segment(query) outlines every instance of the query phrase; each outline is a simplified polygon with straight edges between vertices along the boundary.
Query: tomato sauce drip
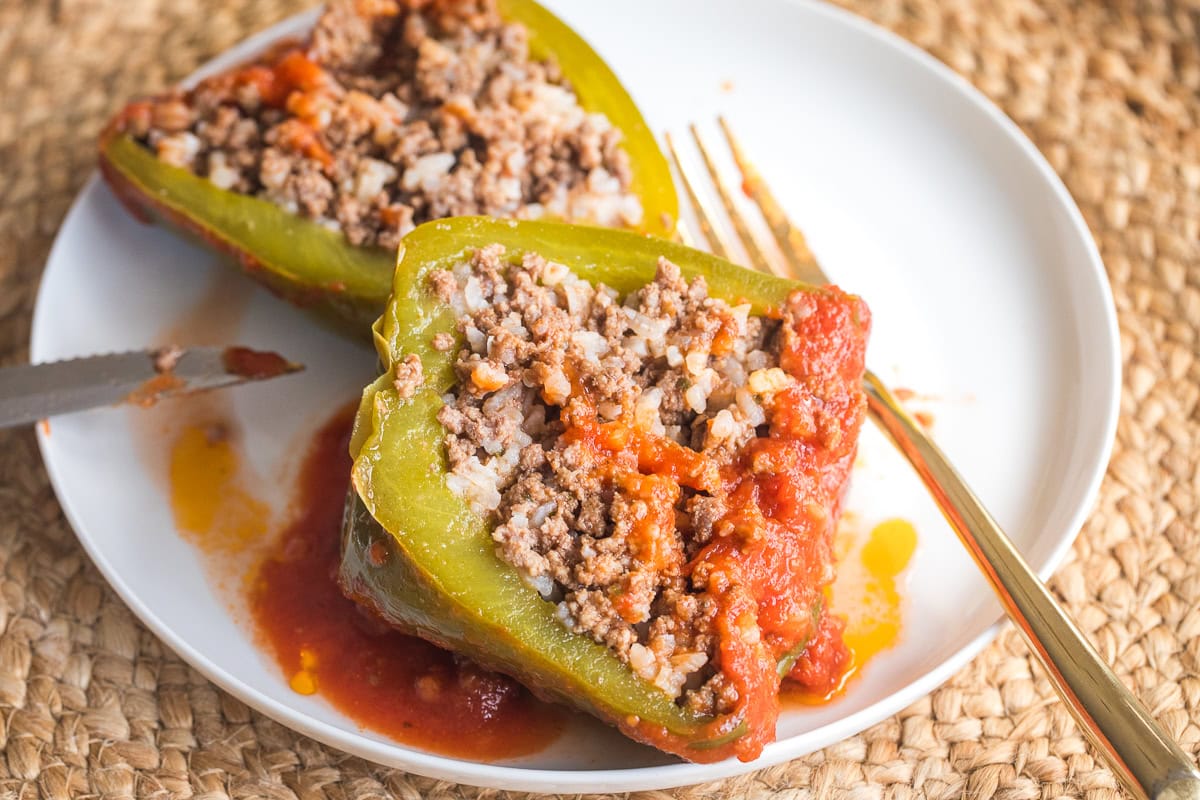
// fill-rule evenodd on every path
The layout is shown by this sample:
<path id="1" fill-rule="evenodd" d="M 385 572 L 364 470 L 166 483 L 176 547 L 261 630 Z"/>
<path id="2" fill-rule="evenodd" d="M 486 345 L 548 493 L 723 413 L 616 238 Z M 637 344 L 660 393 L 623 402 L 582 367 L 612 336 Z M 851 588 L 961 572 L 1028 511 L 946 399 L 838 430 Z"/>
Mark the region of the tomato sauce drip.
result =
<path id="1" fill-rule="evenodd" d="M 876 525 L 863 542 L 860 535 L 850 532 L 841 535 L 838 575 L 831 592 L 832 608 L 836 616 L 831 617 L 843 629 L 840 636 L 844 646 L 844 656 L 834 670 L 824 669 L 821 664 L 798 662 L 795 669 L 810 672 L 814 679 L 789 686 L 785 683 L 785 703 L 805 705 L 823 704 L 839 697 L 872 658 L 895 644 L 900 635 L 903 600 L 898 583 L 901 575 L 907 567 L 917 545 L 917 532 L 911 523 L 900 519 L 888 519 Z M 821 634 L 809 649 L 826 647 Z"/>
<path id="2" fill-rule="evenodd" d="M 481 760 L 512 758 L 540 750 L 559 734 L 566 718 L 565 710 L 540 702 L 512 679 L 483 669 L 422 640 L 392 631 L 343 596 L 336 583 L 341 519 L 351 465 L 347 449 L 354 409 L 345 409 L 316 433 L 302 468 L 295 494 L 294 518 L 256 572 L 250 588 L 250 605 L 257 630 L 296 692 L 318 695 L 363 727 L 405 743 L 453 756 Z"/>
<path id="3" fill-rule="evenodd" d="M 250 379 L 265 379 L 296 371 L 299 368 L 277 353 L 268 351 L 260 351 L 238 346 L 225 348 L 222 354 L 222 362 L 227 373 Z"/>

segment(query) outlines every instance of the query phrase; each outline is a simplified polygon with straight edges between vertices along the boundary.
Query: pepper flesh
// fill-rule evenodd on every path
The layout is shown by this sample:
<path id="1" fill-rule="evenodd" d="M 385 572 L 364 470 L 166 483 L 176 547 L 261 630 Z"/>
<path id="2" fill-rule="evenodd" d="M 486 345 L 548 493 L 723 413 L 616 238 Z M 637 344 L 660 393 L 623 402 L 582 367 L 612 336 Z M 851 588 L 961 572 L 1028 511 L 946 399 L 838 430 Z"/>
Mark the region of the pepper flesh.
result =
<path id="1" fill-rule="evenodd" d="M 129 116 L 145 104 L 131 103 L 112 120 L 101 136 L 99 161 L 102 174 L 122 202 L 138 219 L 159 221 L 197 239 L 239 262 L 243 269 L 285 300 L 310 310 L 356 336 L 362 336 L 387 302 L 394 256 L 383 248 L 351 246 L 341 234 L 286 211 L 266 200 L 221 189 L 206 179 L 162 161 L 123 132 Z M 532 57 L 556 60 L 586 111 L 604 114 L 623 134 L 622 147 L 629 157 L 632 176 L 630 189 L 640 200 L 644 216 L 638 232 L 668 236 L 674 229 L 678 203 L 667 163 L 638 109 L 610 68 L 577 33 L 534 0 L 497 0 L 502 17 L 526 26 Z"/>
<path id="2" fill-rule="evenodd" d="M 750 657 L 775 659 L 754 673 L 763 685 L 745 686 L 747 697 L 759 698 L 758 708 L 742 703 L 730 714 L 714 717 L 697 716 L 636 675 L 611 650 L 565 628 L 554 615 L 554 608 L 495 555 L 489 525 L 445 486 L 444 431 L 437 419 L 443 394 L 455 386 L 454 355 L 432 347 L 437 333 L 455 333 L 455 312 L 435 301 L 426 288 L 429 272 L 464 261 L 474 250 L 499 242 L 513 258 L 530 251 L 563 264 L 580 277 L 628 293 L 652 280 L 660 255 L 677 264 L 686 278 L 705 277 L 711 296 L 749 304 L 756 315 L 781 306 L 802 285 L 742 269 L 720 259 L 671 243 L 617 231 L 553 224 L 461 218 L 423 224 L 402 241 L 391 301 L 373 329 L 384 375 L 364 391 L 351 442 L 353 487 L 344 530 L 340 578 L 344 591 L 390 623 L 512 675 L 541 694 L 582 708 L 617 726 L 630 737 L 695 761 L 715 761 L 731 756 L 752 759 L 772 737 L 779 677 L 789 669 L 820 618 L 821 596 L 799 599 L 807 613 L 798 614 L 787 646 L 758 648 Z M 401 399 L 392 383 L 393 366 L 415 353 L 423 363 L 425 382 L 411 399 Z M 734 625 L 743 609 L 731 606 L 724 618 Z M 745 663 L 746 654 L 730 650 L 721 658 Z M 867 321 L 865 317 L 847 322 L 865 336 Z M 737 635 L 723 637 L 734 650 L 740 647 Z M 388 557 L 371 559 L 372 548 Z"/>

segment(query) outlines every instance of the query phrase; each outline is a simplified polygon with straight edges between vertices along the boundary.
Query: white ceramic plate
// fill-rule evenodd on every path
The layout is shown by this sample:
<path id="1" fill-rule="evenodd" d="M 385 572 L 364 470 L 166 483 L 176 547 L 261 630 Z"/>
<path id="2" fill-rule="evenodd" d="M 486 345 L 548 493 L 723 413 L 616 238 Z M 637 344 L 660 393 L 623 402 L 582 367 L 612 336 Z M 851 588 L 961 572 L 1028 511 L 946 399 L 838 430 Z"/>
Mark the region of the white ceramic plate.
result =
<path id="1" fill-rule="evenodd" d="M 850 15 L 818 3 L 754 0 L 705 3 L 703 15 L 690 0 L 612 0 L 604 4 L 556 1 L 548 3 L 589 40 L 623 78 L 655 129 L 683 131 L 692 119 L 708 124 L 718 111 L 730 118 L 835 280 L 868 298 L 876 319 L 869 360 L 885 379 L 934 396 L 935 436 L 1044 577 L 1060 561 L 1089 509 L 1108 457 L 1115 426 L 1119 378 L 1115 316 L 1102 265 L 1080 215 L 1056 176 L 1014 125 L 962 80 L 916 48 Z M 406 748 L 360 729 L 316 697 L 296 696 L 227 607 L 191 546 L 175 534 L 160 459 L 135 428 L 146 423 L 134 410 L 103 410 L 56 419 L 41 446 L 62 506 L 98 567 L 139 617 L 184 659 L 235 696 L 296 730 L 357 755 L 433 777 L 496 787 L 550 791 L 620 791 L 694 784 L 781 762 L 851 735 L 928 693 L 976 654 L 995 633 L 999 607 L 914 477 L 874 430 L 867 430 L 849 507 L 865 522 L 895 515 L 915 522 L 921 542 L 909 572 L 903 637 L 897 646 L 875 659 L 843 699 L 825 707 L 784 713 L 776 741 L 756 763 L 685 764 L 673 761 L 593 724 L 579 724 L 546 751 L 514 762 L 485 765 Z M 95 179 L 83 190 L 59 234 L 41 286 L 32 338 L 34 361 L 147 345 L 174 327 L 183 339 L 222 338 L 282 352 L 309 365 L 304 375 L 232 391 L 226 396 L 259 475 L 286 487 L 297 449 L 320 422 L 373 373 L 373 354 L 310 325 L 305 317 L 215 264 L 213 257 L 157 228 L 135 223 Z M 219 68 L 245 58 L 268 38 L 304 29 L 311 14 L 246 42 L 208 67 Z M 193 319 L 197 301 L 216 281 L 231 300 L 209 304 L 227 316 L 225 328 Z M 266 499 L 279 506 L 288 493 Z"/>

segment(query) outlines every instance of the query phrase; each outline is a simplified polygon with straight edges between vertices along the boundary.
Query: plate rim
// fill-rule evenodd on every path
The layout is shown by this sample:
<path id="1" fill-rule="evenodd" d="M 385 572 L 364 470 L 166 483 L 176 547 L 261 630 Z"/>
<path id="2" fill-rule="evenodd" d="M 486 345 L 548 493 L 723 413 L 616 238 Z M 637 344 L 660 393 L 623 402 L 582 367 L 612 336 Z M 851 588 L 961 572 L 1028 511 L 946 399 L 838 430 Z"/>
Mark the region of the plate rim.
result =
<path id="1" fill-rule="evenodd" d="M 834 744 L 888 717 L 940 686 L 988 645 L 1005 625 L 1003 616 L 934 668 L 878 702 L 806 734 L 771 743 L 757 760 L 747 763 L 729 760 L 715 764 L 680 763 L 624 769 L 546 769 L 487 763 L 442 755 L 396 742 L 385 742 L 345 731 L 262 694 L 182 639 L 140 599 L 95 545 L 60 482 L 51 440 L 41 426 L 35 426 L 37 444 L 57 499 L 80 544 L 111 587 L 138 619 L 188 664 L 225 691 L 286 727 L 341 751 L 428 777 L 496 789 L 549 792 L 657 790 L 728 778 L 773 766 Z M 1090 444 L 1091 475 L 1060 540 L 1036 572 L 1045 582 L 1065 558 L 1094 507 L 1113 450 L 1118 419 L 1122 376 L 1117 315 L 1110 284 L 1096 243 L 1079 208 L 1063 182 L 1031 140 L 1004 112 L 975 86 L 926 51 L 868 19 L 818 0 L 769 0 L 780 4 L 799 6 L 917 63 L 925 72 L 977 108 L 1033 166 L 1067 216 L 1070 231 L 1078 237 L 1090 269 L 1072 278 L 1090 278 L 1102 301 L 1099 310 L 1104 326 L 1109 396 L 1102 423 L 1103 434 Z M 189 83 L 228 62 L 243 59 L 266 44 L 302 28 L 318 11 L 312 8 L 290 16 L 250 36 L 197 68 L 183 83 Z M 30 331 L 30 361 L 40 361 L 46 346 L 41 331 L 46 325 L 45 268 L 39 281 Z M 82 197 L 104 188 L 95 170 L 74 198 L 47 257 L 46 267 L 54 263 L 62 242 L 61 233 L 80 212 Z"/>

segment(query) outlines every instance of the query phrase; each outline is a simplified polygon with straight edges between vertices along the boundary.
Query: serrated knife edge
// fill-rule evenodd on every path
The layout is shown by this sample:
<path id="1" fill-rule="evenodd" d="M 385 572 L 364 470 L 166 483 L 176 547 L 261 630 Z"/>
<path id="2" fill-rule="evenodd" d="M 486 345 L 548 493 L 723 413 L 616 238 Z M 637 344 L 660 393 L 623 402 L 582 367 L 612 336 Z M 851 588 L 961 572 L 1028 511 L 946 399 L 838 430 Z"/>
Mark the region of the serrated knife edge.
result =
<path id="1" fill-rule="evenodd" d="M 65 413 L 125 403 L 147 405 L 167 397 L 208 390 L 295 372 L 304 368 L 273 353 L 237 347 L 174 347 L 99 355 L 0 369 L 0 428 L 24 424 Z"/>

